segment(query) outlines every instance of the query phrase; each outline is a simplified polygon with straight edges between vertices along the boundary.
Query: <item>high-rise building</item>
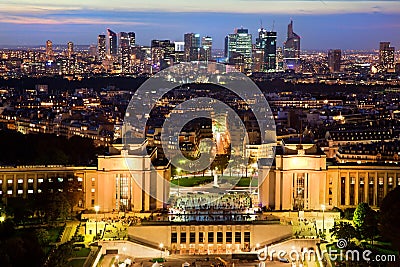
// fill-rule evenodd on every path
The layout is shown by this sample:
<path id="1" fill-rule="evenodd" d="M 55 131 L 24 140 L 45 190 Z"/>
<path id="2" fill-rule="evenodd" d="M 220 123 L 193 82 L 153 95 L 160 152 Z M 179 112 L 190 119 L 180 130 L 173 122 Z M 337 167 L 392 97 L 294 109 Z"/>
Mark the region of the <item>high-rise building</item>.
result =
<path id="1" fill-rule="evenodd" d="M 199 53 L 201 46 L 201 41 L 200 34 L 196 33 L 186 33 L 184 35 L 185 51 L 185 55 L 186 61 L 198 60 L 199 58 Z"/>
<path id="2" fill-rule="evenodd" d="M 259 35 L 256 39 L 256 48 L 259 49 L 263 50 L 263 56 L 264 56 L 262 64 L 263 64 L 262 70 L 265 71 L 275 71 L 276 69 L 276 43 L 277 33 L 273 31 L 268 31 L 264 28 L 260 28 L 258 31 Z"/>
<path id="3" fill-rule="evenodd" d="M 212 37 L 208 36 L 206 36 L 202 38 L 202 51 L 204 54 L 205 55 L 201 55 L 202 61 L 203 59 L 207 61 L 211 60 L 212 56 L 211 54 L 212 50 Z"/>
<path id="4" fill-rule="evenodd" d="M 284 58 L 286 66 L 287 69 L 291 69 L 295 70 L 300 64 L 300 36 L 293 32 L 293 21 L 290 21 L 289 26 L 288 24 L 287 38 L 286 42 L 284 44 Z"/>
<path id="5" fill-rule="evenodd" d="M 267 31 L 266 34 L 265 38 L 264 59 L 264 69 L 267 71 L 275 71 L 276 69 L 276 45 L 277 33 L 273 31 Z"/>
<path id="6" fill-rule="evenodd" d="M 51 40 L 47 40 L 46 43 L 46 58 L 48 59 L 52 59 L 54 55 L 53 49 L 53 45 Z"/>
<path id="7" fill-rule="evenodd" d="M 341 50 L 339 49 L 335 49 L 333 50 L 329 50 L 328 53 L 328 63 L 329 71 L 332 73 L 340 72 L 341 62 Z"/>
<path id="8" fill-rule="evenodd" d="M 116 33 L 109 29 L 107 29 L 107 41 L 106 45 L 107 49 L 107 55 L 112 56 L 117 56 L 118 49 L 117 44 L 117 35 Z"/>
<path id="9" fill-rule="evenodd" d="M 131 48 L 135 47 L 136 43 L 136 36 L 135 32 L 128 32 L 129 44 L 130 48 L 133 49 Z"/>
<path id="10" fill-rule="evenodd" d="M 121 69 L 122 73 L 126 73 L 130 72 L 130 41 L 129 34 L 125 32 L 120 32 L 119 35 L 119 56 L 121 67 Z"/>
<path id="11" fill-rule="evenodd" d="M 237 54 L 241 54 L 243 57 L 243 65 L 244 63 L 243 70 L 245 72 L 251 72 L 252 58 L 252 35 L 248 33 L 248 29 L 241 28 L 235 30 L 235 33 L 229 34 L 225 40 L 225 45 L 226 49 L 225 54 L 227 55 L 228 61 L 231 61 L 231 58 L 238 58 Z M 239 60 L 234 60 L 237 62 Z"/>
<path id="12" fill-rule="evenodd" d="M 380 42 L 379 57 L 379 64 L 383 70 L 389 72 L 393 72 L 395 67 L 395 48 L 390 46 L 390 42 Z"/>
<path id="13" fill-rule="evenodd" d="M 154 71 L 157 71 L 173 65 L 174 59 L 175 45 L 169 40 L 152 40 L 151 43 L 151 54 L 153 67 Z"/>
<path id="14" fill-rule="evenodd" d="M 186 60 L 185 55 L 185 43 L 183 42 L 177 41 L 179 42 L 174 42 L 175 50 L 175 56 L 174 61 L 178 63 L 180 62 L 184 62 Z"/>
<path id="15" fill-rule="evenodd" d="M 74 46 L 73 41 L 72 43 L 71 41 L 67 43 L 67 53 L 68 57 L 71 57 L 73 55 L 74 51 Z"/>
<path id="16" fill-rule="evenodd" d="M 106 56 L 106 36 L 104 35 L 98 35 L 97 44 L 97 56 L 99 60 L 104 60 Z"/>

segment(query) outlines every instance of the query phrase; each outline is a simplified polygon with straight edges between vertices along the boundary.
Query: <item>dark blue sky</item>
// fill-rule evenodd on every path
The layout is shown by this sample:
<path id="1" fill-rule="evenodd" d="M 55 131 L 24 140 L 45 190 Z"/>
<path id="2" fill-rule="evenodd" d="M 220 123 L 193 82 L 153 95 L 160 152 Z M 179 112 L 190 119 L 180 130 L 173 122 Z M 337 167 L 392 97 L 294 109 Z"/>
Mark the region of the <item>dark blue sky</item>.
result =
<path id="1" fill-rule="evenodd" d="M 33 45 L 44 44 L 48 38 L 57 44 L 64 44 L 71 40 L 77 44 L 88 44 L 95 43 L 97 35 L 105 32 L 107 26 L 115 31 L 135 31 L 137 36 L 137 43 L 149 46 L 151 39 L 167 39 L 182 41 L 184 32 L 197 32 L 203 35 L 209 35 L 213 37 L 215 48 L 223 48 L 223 42 L 225 34 L 233 32 L 234 27 L 243 27 L 248 28 L 255 38 L 262 19 L 264 28 L 271 29 L 274 20 L 275 29 L 278 33 L 278 41 L 281 45 L 286 37 L 286 27 L 292 17 L 295 32 L 302 36 L 302 49 L 327 49 L 331 48 L 352 49 L 377 49 L 380 41 L 391 41 L 393 46 L 400 48 L 400 14 L 397 10 L 393 10 L 391 3 L 400 4 L 394 1 L 380 1 L 388 3 L 388 6 L 377 6 L 371 1 L 364 1 L 371 7 L 360 10 L 352 6 L 344 11 L 339 9 L 340 5 L 333 6 L 333 2 L 305 1 L 314 5 L 318 4 L 317 8 L 299 9 L 290 8 L 298 1 L 282 0 L 287 6 L 271 9 L 265 4 L 268 0 L 252 0 L 253 9 L 247 10 L 247 5 L 243 6 L 244 11 L 233 9 L 226 11 L 215 5 L 215 12 L 202 10 L 195 6 L 191 6 L 175 10 L 164 6 L 165 11 L 148 9 L 143 10 L 110 8 L 106 6 L 99 6 L 99 8 L 70 6 L 41 6 L 33 5 L 25 9 L 11 3 L 0 4 L 0 10 L 10 9 L 10 12 L 0 11 L 0 45 Z M 245 0 L 214 0 L 232 3 L 250 2 Z M 132 4 L 141 1 L 131 1 Z M 392 12 L 386 11 L 392 8 Z"/>

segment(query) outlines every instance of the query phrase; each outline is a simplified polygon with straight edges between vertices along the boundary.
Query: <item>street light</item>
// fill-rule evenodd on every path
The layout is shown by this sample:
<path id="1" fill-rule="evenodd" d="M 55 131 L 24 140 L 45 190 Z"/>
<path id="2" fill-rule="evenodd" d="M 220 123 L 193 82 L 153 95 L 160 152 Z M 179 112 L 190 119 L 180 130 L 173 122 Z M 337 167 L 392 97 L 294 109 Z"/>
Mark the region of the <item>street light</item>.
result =
<path id="1" fill-rule="evenodd" d="M 159 247 L 161 251 L 161 258 L 163 258 L 163 249 L 164 245 L 165 244 L 161 243 L 160 242 Z"/>
<path id="2" fill-rule="evenodd" d="M 177 168 L 176 170 L 178 174 L 178 197 L 180 194 L 180 177 L 181 179 L 180 175 L 181 171 L 181 168 Z"/>
<path id="3" fill-rule="evenodd" d="M 321 206 L 321 208 L 323 212 L 323 222 L 322 231 L 323 229 L 322 233 L 323 231 L 323 235 L 325 235 L 324 224 L 324 214 L 326 207 L 323 203 Z"/>
<path id="4" fill-rule="evenodd" d="M 5 220 L 5 216 L 0 216 L 0 223 L 4 222 Z"/>
<path id="5" fill-rule="evenodd" d="M 95 237 L 97 240 L 97 225 L 98 215 L 97 217 L 98 213 L 99 209 L 100 211 L 100 207 L 97 205 L 95 206 L 94 207 L 96 214 L 96 225 L 95 223 L 96 227 Z"/>

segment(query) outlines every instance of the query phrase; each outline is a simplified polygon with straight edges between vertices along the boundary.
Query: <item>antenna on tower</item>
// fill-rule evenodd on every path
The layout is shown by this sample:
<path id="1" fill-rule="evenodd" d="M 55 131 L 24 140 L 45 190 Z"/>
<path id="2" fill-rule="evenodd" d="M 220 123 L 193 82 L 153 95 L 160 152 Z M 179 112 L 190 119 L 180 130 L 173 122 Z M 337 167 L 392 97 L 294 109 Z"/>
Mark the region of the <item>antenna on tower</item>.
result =
<path id="1" fill-rule="evenodd" d="M 273 21 L 272 30 L 270 31 L 274 31 L 275 21 L 274 19 Z"/>
<path id="2" fill-rule="evenodd" d="M 262 19 L 260 17 L 260 29 L 262 29 L 263 28 L 262 23 Z"/>

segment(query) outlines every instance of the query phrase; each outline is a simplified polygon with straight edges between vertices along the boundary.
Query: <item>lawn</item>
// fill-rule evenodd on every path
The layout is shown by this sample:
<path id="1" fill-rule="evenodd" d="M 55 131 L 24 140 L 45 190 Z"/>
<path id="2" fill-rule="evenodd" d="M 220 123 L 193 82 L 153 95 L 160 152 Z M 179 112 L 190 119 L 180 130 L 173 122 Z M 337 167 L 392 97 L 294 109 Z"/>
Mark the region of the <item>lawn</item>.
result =
<path id="1" fill-rule="evenodd" d="M 178 179 L 175 179 L 171 181 L 173 184 L 178 185 L 178 181 L 179 179 L 179 186 L 186 187 L 191 187 L 209 183 L 213 182 L 213 177 L 209 176 L 199 177 L 195 176 L 197 177 L 185 177 Z"/>
<path id="2" fill-rule="evenodd" d="M 209 183 L 212 183 L 214 179 L 210 176 L 198 177 L 199 176 L 192 177 L 188 176 L 190 177 L 183 177 L 179 179 L 176 179 L 175 179 L 170 182 L 178 186 L 178 180 L 179 180 L 179 186 L 186 187 L 190 187 L 197 186 Z M 242 177 L 236 185 L 236 186 L 241 187 L 248 187 L 250 183 L 251 178 L 249 177 Z M 223 176 L 222 178 L 220 177 L 217 179 L 220 181 L 226 180 L 230 178 L 229 176 Z M 252 182 L 252 186 L 257 186 L 257 179 L 253 179 Z M 237 177 L 233 177 L 233 179 L 237 180 Z"/>
<path id="3" fill-rule="evenodd" d="M 87 257 L 89 255 L 90 251 L 90 249 L 88 248 L 82 248 L 79 250 L 74 250 L 73 252 L 73 256 L 71 257 Z"/>
<path id="4" fill-rule="evenodd" d="M 83 267 L 84 263 L 85 263 L 86 259 L 72 259 L 68 264 L 69 267 Z"/>
<path id="5" fill-rule="evenodd" d="M 63 227 L 53 227 L 55 228 L 51 228 L 47 229 L 47 230 L 49 234 L 49 241 L 50 243 L 54 243 L 58 241 L 57 240 L 60 234 L 62 233 Z"/>

